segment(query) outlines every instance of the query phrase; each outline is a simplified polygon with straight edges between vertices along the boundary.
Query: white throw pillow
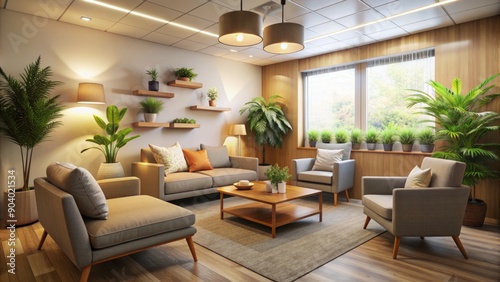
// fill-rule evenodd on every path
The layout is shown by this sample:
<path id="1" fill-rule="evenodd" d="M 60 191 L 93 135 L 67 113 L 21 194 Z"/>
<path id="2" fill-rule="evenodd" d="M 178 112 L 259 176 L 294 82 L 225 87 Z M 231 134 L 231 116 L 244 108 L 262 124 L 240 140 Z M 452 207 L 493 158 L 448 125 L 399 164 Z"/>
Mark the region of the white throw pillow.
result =
<path id="1" fill-rule="evenodd" d="M 405 188 L 422 188 L 429 187 L 432 177 L 432 172 L 430 168 L 428 168 L 423 170 L 417 166 L 415 166 L 407 178 L 405 184 Z"/>
<path id="2" fill-rule="evenodd" d="M 317 148 L 317 154 L 315 162 L 313 166 L 312 170 L 323 171 L 332 171 L 334 163 L 342 161 L 343 152 L 344 150 L 343 149 L 337 150 L 321 149 Z"/>
<path id="3" fill-rule="evenodd" d="M 176 172 L 183 171 L 188 171 L 188 166 L 184 157 L 180 144 L 177 141 L 173 146 L 169 147 L 160 147 L 155 145 L 149 144 L 149 146 L 157 163 L 165 165 L 165 175 Z"/>

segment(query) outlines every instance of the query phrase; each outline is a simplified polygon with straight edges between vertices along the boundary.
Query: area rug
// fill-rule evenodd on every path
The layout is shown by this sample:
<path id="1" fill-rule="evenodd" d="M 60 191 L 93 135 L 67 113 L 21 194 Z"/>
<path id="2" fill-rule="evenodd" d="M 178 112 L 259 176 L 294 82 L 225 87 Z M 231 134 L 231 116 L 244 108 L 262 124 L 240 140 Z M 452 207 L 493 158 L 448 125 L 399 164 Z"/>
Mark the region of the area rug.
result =
<path id="1" fill-rule="evenodd" d="M 320 223 L 317 215 L 277 228 L 276 238 L 271 238 L 271 228 L 226 214 L 224 220 L 220 220 L 220 204 L 218 200 L 204 200 L 200 198 L 191 202 L 182 205 L 196 213 L 196 221 L 195 225 L 198 231 L 194 236 L 194 242 L 251 270 L 274 281 L 292 281 L 300 277 L 384 232 L 383 228 L 373 221 L 369 224 L 369 229 L 363 229 L 365 217 L 360 204 L 342 202 L 333 207 L 332 200 L 324 199 L 323 208 L 323 221 Z M 224 199 L 224 207 L 242 204 L 249 201 L 236 197 Z M 317 198 L 298 200 L 293 202 L 304 206 L 317 207 Z"/>

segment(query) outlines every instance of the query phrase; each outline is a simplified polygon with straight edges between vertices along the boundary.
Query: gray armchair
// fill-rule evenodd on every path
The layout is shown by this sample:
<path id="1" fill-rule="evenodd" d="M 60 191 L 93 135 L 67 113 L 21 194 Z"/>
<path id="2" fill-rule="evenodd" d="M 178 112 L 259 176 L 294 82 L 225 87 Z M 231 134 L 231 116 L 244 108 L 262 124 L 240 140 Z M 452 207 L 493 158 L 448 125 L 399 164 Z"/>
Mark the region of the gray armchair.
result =
<path id="1" fill-rule="evenodd" d="M 451 236 L 464 257 L 469 258 L 459 238 L 462 224 L 470 190 L 470 187 L 461 184 L 465 170 L 465 164 L 461 162 L 427 157 L 422 160 L 421 169 L 431 168 L 432 177 L 428 188 L 403 188 L 408 177 L 386 177 L 368 176 L 362 177 L 362 202 L 364 206 L 364 212 L 367 216 L 363 229 L 366 229 L 372 218 L 395 236 L 393 251 L 393 259 L 397 258 L 401 237 L 408 236 L 418 236 L 422 238 L 429 236 Z"/>
<path id="2" fill-rule="evenodd" d="M 336 144 L 331 144 L 317 143 L 316 147 L 320 149 L 343 150 L 342 160 L 334 163 L 333 165 L 333 169 L 328 171 L 318 170 L 312 170 L 317 158 L 310 158 L 292 159 L 292 181 L 298 186 L 306 187 L 321 190 L 325 192 L 333 193 L 334 197 L 334 205 L 337 205 L 338 197 L 338 193 L 344 191 L 348 203 L 349 202 L 348 189 L 352 188 L 354 183 L 355 163 L 355 159 L 350 159 L 350 155 L 352 144 L 350 143 Z"/>
<path id="3" fill-rule="evenodd" d="M 50 235 L 60 248 L 77 267 L 82 270 L 80 281 L 87 281 L 92 266 L 105 261 L 124 256 L 152 247 L 178 240 L 186 239 L 194 260 L 197 260 L 192 237 L 197 231 L 193 225 L 196 217 L 191 211 L 150 196 L 140 195 L 140 180 L 135 177 L 129 177 L 101 180 L 97 184 L 90 174 L 80 174 L 72 167 L 65 166 L 63 172 L 57 171 L 52 175 L 57 175 L 58 180 L 53 180 L 49 177 L 43 178 L 38 178 L 34 181 L 39 220 L 44 229 L 38 248 L 41 249 L 47 236 Z M 97 218 L 87 217 L 89 206 L 94 213 L 96 207 L 100 210 Z M 81 198 L 86 195 L 90 195 L 93 204 L 85 206 Z M 102 195 L 101 204 L 95 205 L 96 201 Z M 88 185 L 99 189 L 87 189 Z M 87 185 L 83 190 L 81 184 Z"/>

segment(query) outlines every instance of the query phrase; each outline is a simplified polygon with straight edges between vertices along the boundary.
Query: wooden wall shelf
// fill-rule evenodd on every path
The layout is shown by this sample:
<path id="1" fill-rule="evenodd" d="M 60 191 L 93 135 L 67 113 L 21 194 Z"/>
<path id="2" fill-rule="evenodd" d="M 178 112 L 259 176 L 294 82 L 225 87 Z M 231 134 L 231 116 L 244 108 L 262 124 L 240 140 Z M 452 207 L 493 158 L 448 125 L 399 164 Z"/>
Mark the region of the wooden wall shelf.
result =
<path id="1" fill-rule="evenodd" d="M 133 95 L 144 96 L 150 96 L 164 98 L 173 98 L 175 95 L 173 93 L 161 92 L 156 91 L 140 90 L 134 90 L 133 93 Z"/>
<path id="2" fill-rule="evenodd" d="M 159 122 L 135 122 L 132 124 L 134 127 L 153 128 L 158 128 L 163 127 L 163 128 L 184 129 L 189 129 L 198 128 L 201 126 L 198 124 L 178 123 L 173 123 L 165 122 L 167 123 Z"/>
<path id="3" fill-rule="evenodd" d="M 225 111 L 229 111 L 232 109 L 230 108 L 215 107 L 209 106 L 200 106 L 196 105 L 194 106 L 190 106 L 191 111 L 192 110 L 209 111 L 221 112 Z"/>
<path id="4" fill-rule="evenodd" d="M 180 123 L 170 123 L 170 128 L 174 128 L 185 129 L 199 128 L 201 126 L 198 124 Z"/>
<path id="5" fill-rule="evenodd" d="M 167 85 L 172 86 L 184 88 L 195 89 L 201 88 L 203 87 L 202 83 L 195 82 L 189 81 L 178 80 L 175 80 L 167 82 Z"/>

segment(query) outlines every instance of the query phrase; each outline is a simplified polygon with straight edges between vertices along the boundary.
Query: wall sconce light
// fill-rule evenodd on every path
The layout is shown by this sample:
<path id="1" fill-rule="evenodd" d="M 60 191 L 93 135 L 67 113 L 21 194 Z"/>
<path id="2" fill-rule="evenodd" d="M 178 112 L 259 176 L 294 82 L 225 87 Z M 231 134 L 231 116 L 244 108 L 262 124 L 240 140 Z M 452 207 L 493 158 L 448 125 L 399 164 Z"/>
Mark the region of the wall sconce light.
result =
<path id="1" fill-rule="evenodd" d="M 281 0 L 282 10 L 282 22 L 280 23 L 267 26 L 264 30 L 264 40 L 263 45 L 266 52 L 277 54 L 287 54 L 296 52 L 300 51 L 304 49 L 304 28 L 301 24 L 284 22 L 284 5 L 286 4 L 286 0 Z"/>
<path id="2" fill-rule="evenodd" d="M 79 83 L 78 91 L 77 96 L 77 103 L 98 104 L 105 104 L 105 96 L 103 86 L 102 84 L 94 83 L 90 83 L 84 82 L 86 83 Z"/>
<path id="3" fill-rule="evenodd" d="M 219 42 L 231 46 L 249 46 L 259 44 L 262 40 L 262 17 L 256 13 L 248 11 L 243 11 L 243 1 L 241 0 L 241 6 L 240 11 L 234 11 L 224 14 L 219 17 Z"/>
<path id="4" fill-rule="evenodd" d="M 232 126 L 231 124 L 229 131 L 229 135 L 238 136 L 238 156 L 241 156 L 241 137 L 242 135 L 246 135 L 246 129 L 244 124 L 233 124 Z"/>

